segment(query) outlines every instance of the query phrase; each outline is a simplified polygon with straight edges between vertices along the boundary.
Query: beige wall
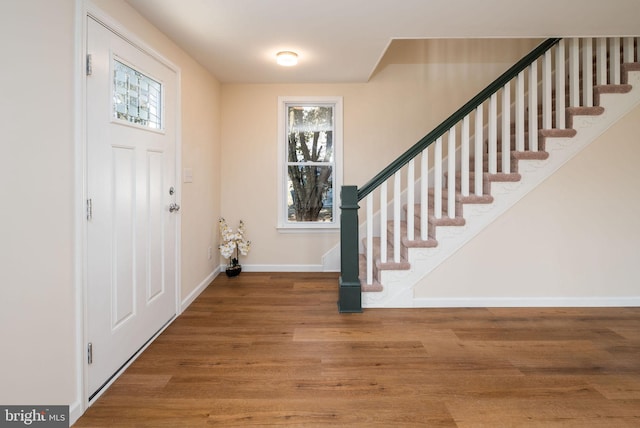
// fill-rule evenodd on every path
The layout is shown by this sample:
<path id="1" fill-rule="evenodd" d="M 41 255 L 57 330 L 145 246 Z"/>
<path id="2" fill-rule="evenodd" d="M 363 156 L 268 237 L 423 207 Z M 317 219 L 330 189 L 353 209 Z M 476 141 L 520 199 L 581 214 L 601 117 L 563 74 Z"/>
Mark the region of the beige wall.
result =
<path id="1" fill-rule="evenodd" d="M 638 261 L 640 238 L 640 192 L 638 188 L 640 177 L 637 161 L 640 157 L 640 108 L 639 106 L 600 137 L 437 268 L 418 285 L 415 297 L 464 299 L 506 297 L 525 298 L 593 298 L 595 303 L 601 298 L 612 299 L 638 296 L 640 280 Z"/>
<path id="2" fill-rule="evenodd" d="M 74 274 L 74 134 L 73 119 L 74 3 L 68 0 L 45 0 L 38 2 L 8 1 L 0 2 L 0 51 L 2 55 L 2 94 L 0 98 L 1 148 L 0 165 L 2 209 L 0 227 L 0 402 L 4 404 L 44 403 L 51 404 L 69 404 L 76 400 Z"/>
<path id="3" fill-rule="evenodd" d="M 264 269 L 286 267 L 313 267 L 321 264 L 323 254 L 340 242 L 336 232 L 297 234 L 277 232 L 277 96 L 342 96 L 344 105 L 344 184 L 362 185 L 376 173 L 413 144 L 536 45 L 539 40 L 523 40 L 478 40 L 394 41 L 369 82 L 364 84 L 263 84 L 226 84 L 222 86 L 222 198 L 223 214 L 234 227 L 239 219 L 245 219 L 253 246 L 250 254 L 240 260 L 243 264 Z"/>
<path id="4" fill-rule="evenodd" d="M 82 396 L 77 387 L 77 375 L 82 369 L 76 338 L 83 321 L 76 318 L 76 299 L 83 299 L 76 289 L 75 275 L 81 268 L 75 264 L 75 135 L 74 111 L 76 6 L 75 0 L 0 1 L 0 47 L 3 57 L 0 109 L 3 154 L 0 158 L 3 200 L 0 248 L 0 380 L 0 404 L 67 404 L 81 408 Z M 182 163 L 193 170 L 194 182 L 182 185 L 182 278 L 182 299 L 186 297 L 219 266 L 217 258 L 207 259 L 208 246 L 217 247 L 217 239 L 212 230 L 220 213 L 220 83 L 121 0 L 101 0 L 94 3 L 182 70 Z"/>

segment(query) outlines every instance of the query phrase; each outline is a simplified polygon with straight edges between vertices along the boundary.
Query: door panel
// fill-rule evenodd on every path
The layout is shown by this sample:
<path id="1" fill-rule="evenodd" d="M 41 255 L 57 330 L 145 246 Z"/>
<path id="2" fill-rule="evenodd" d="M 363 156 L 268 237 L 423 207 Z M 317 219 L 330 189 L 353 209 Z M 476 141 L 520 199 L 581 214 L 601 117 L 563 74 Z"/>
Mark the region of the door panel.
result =
<path id="1" fill-rule="evenodd" d="M 165 292 L 165 282 L 163 274 L 164 255 L 164 242 L 165 240 L 163 222 L 163 212 L 165 208 L 162 196 L 163 190 L 166 186 L 163 182 L 163 176 L 164 154 L 152 151 L 147 153 L 148 169 L 148 176 L 147 180 L 149 193 L 148 208 L 149 215 L 148 219 L 149 233 L 149 242 L 147 246 L 148 252 L 146 260 L 149 265 L 147 269 L 149 276 L 147 283 L 147 302 L 160 295 Z"/>
<path id="2" fill-rule="evenodd" d="M 113 281 L 111 285 L 113 294 L 111 298 L 113 312 L 112 316 L 113 328 L 118 327 L 135 313 L 135 273 L 134 269 L 135 239 L 134 233 L 135 227 L 134 195 L 135 173 L 135 152 L 130 148 L 114 147 L 112 151 L 112 174 L 114 182 L 112 188 L 113 213 L 112 224 L 112 252 L 113 264 L 112 269 Z"/>
<path id="3" fill-rule="evenodd" d="M 91 199 L 93 213 L 87 224 L 87 332 L 93 351 L 93 362 L 88 366 L 89 390 L 91 397 L 160 329 L 176 314 L 177 212 L 169 212 L 169 205 L 176 202 L 175 184 L 176 176 L 176 134 L 177 76 L 175 71 L 112 32 L 92 18 L 88 18 L 88 51 L 92 58 L 92 73 L 87 79 L 87 196 Z"/>

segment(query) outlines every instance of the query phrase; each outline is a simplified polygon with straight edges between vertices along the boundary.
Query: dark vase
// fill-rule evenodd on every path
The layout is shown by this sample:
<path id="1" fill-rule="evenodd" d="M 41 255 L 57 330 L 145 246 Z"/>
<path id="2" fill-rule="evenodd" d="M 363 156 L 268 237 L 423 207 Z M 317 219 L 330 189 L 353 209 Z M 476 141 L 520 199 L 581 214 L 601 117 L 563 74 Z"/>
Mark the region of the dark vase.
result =
<path id="1" fill-rule="evenodd" d="M 233 277 L 237 276 L 241 273 L 242 267 L 241 269 L 241 265 L 237 264 L 239 265 L 236 265 L 229 267 L 226 268 L 226 275 L 229 277 Z"/>

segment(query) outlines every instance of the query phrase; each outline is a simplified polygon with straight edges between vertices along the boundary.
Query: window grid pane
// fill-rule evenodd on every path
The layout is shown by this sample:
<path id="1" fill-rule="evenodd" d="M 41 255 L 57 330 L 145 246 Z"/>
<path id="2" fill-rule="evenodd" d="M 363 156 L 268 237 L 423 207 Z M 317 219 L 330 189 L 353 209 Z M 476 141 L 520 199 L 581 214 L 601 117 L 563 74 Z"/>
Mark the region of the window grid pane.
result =
<path id="1" fill-rule="evenodd" d="M 334 222 L 333 185 L 334 158 L 333 153 L 333 121 L 334 105 L 287 105 L 287 165 L 288 183 L 287 206 L 287 222 Z"/>
<path id="2" fill-rule="evenodd" d="M 153 129 L 162 129 L 161 116 L 161 104 L 162 84 L 159 82 L 114 59 L 114 83 L 113 106 L 113 117 L 122 120 L 144 126 Z"/>

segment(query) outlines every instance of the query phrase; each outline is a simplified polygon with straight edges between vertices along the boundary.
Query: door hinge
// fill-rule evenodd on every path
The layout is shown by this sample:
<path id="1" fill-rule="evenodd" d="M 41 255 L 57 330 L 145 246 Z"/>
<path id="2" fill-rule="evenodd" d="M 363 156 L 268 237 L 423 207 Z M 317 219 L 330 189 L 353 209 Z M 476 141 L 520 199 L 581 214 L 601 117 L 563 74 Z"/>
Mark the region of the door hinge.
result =
<path id="1" fill-rule="evenodd" d="M 86 213 L 87 217 L 87 220 L 92 220 L 92 216 L 93 212 L 92 207 L 92 199 L 87 199 L 87 209 Z"/>
<path id="2" fill-rule="evenodd" d="M 89 343 L 87 349 L 87 358 L 88 364 L 92 364 L 93 360 L 93 354 L 92 343 Z"/>
<path id="3" fill-rule="evenodd" d="M 86 57 L 86 74 L 87 76 L 91 76 L 92 74 L 92 56 L 91 54 L 87 54 Z"/>

